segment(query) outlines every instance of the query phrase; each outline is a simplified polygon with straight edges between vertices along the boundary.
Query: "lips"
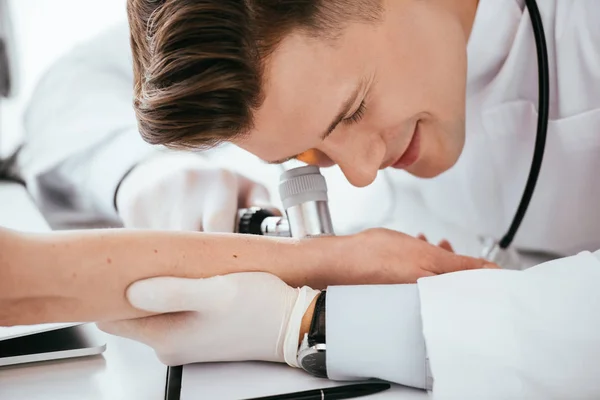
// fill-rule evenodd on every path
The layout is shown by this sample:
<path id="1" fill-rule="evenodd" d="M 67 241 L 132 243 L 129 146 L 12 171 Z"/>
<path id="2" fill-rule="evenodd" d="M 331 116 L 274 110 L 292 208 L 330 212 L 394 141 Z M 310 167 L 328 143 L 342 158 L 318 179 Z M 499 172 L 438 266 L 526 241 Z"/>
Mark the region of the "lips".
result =
<path id="1" fill-rule="evenodd" d="M 418 159 L 420 154 L 420 144 L 421 138 L 419 126 L 419 123 L 417 123 L 413 136 L 409 145 L 403 154 L 391 167 L 397 169 L 404 169 L 410 166 L 415 163 Z"/>

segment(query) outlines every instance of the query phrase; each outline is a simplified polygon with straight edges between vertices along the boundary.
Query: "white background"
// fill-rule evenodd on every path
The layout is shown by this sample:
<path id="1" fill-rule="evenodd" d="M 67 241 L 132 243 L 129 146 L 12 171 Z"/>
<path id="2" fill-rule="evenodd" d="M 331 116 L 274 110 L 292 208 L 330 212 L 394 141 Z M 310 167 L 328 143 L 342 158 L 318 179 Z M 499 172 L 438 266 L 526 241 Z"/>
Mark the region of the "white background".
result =
<path id="1" fill-rule="evenodd" d="M 0 155 L 6 155 L 19 144 L 22 133 L 21 117 L 36 84 L 46 69 L 60 56 L 77 44 L 88 39 L 113 24 L 126 19 L 125 0 L 8 0 L 11 11 L 18 60 L 18 91 L 15 99 L 3 100 L 0 104 Z"/>

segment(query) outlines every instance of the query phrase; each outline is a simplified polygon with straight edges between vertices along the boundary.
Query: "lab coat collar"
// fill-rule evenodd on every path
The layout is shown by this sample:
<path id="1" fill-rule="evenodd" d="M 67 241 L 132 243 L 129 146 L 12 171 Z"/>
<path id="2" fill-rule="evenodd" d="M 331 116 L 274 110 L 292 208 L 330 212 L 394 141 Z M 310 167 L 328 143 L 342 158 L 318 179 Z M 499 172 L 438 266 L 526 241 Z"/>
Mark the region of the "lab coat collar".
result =
<path id="1" fill-rule="evenodd" d="M 470 90 L 480 90 L 492 81 L 501 69 L 513 45 L 520 22 L 524 14 L 524 0 L 479 0 L 476 16 L 467 47 L 468 63 L 468 85 Z"/>

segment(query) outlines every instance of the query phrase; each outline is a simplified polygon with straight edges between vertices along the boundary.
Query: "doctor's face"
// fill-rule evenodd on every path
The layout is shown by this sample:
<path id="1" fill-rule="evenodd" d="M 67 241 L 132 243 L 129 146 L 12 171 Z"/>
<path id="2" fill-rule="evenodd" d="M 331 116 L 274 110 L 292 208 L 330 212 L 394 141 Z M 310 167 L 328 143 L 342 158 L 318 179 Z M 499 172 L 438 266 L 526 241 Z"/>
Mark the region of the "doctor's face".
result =
<path id="1" fill-rule="evenodd" d="M 388 1 L 383 21 L 371 24 L 350 24 L 337 39 L 312 38 L 300 33 L 289 35 L 269 59 L 265 74 L 265 101 L 255 116 L 255 127 L 251 133 L 235 143 L 269 162 L 280 162 L 292 156 L 323 167 L 338 164 L 349 181 L 356 186 L 366 186 L 374 180 L 379 169 L 390 167 L 405 169 L 418 177 L 434 177 L 453 166 L 462 151 L 465 137 L 466 33 L 457 16 L 439 2 L 423 1 Z"/>

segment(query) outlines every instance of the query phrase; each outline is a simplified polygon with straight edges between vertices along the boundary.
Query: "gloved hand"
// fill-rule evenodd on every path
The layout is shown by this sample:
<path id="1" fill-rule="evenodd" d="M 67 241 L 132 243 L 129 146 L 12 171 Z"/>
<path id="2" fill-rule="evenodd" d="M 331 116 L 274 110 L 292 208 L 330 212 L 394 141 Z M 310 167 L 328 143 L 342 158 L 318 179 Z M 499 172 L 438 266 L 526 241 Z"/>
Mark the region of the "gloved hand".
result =
<path id="1" fill-rule="evenodd" d="M 258 272 L 233 274 L 205 279 L 189 279 L 164 277 L 147 279 L 133 283 L 127 291 L 127 298 L 134 307 L 154 313 L 164 314 L 137 319 L 97 324 L 99 328 L 108 333 L 132 339 L 144 343 L 153 348 L 162 362 L 168 365 L 180 365 L 197 362 L 238 361 L 254 361 L 285 362 L 295 367 L 302 317 L 319 291 L 306 287 L 294 289 L 272 274 Z"/>
<path id="2" fill-rule="evenodd" d="M 121 184 L 117 194 L 116 202 L 119 214 L 125 227 L 132 228 L 161 229 L 214 232 L 233 232 L 238 209 L 254 206 L 275 210 L 270 201 L 270 196 L 266 188 L 240 175 L 217 166 L 195 154 L 177 153 L 170 153 L 156 156 L 136 166 Z"/>

